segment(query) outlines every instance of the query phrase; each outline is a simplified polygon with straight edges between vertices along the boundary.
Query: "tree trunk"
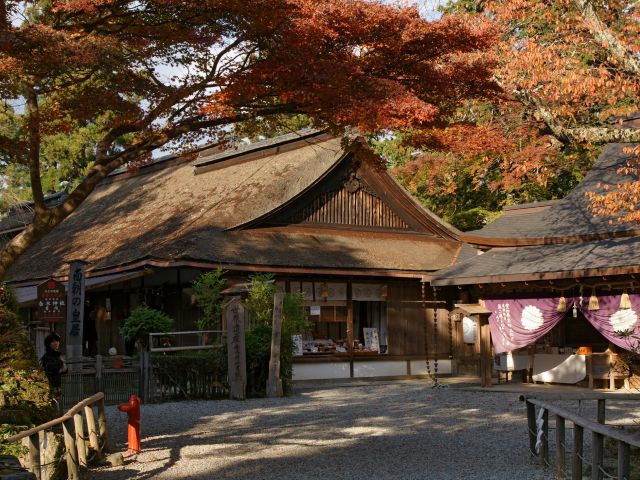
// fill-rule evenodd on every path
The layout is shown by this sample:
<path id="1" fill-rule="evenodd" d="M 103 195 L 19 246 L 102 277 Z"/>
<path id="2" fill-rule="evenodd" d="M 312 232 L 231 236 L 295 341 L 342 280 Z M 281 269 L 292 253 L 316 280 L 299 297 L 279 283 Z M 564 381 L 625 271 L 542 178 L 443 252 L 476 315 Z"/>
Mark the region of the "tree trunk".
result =
<path id="1" fill-rule="evenodd" d="M 584 23 L 598 43 L 616 59 L 627 73 L 634 75 L 640 74 L 640 62 L 629 49 L 622 44 L 610 30 L 607 25 L 602 22 L 596 13 L 590 0 L 573 0 L 584 20 Z"/>

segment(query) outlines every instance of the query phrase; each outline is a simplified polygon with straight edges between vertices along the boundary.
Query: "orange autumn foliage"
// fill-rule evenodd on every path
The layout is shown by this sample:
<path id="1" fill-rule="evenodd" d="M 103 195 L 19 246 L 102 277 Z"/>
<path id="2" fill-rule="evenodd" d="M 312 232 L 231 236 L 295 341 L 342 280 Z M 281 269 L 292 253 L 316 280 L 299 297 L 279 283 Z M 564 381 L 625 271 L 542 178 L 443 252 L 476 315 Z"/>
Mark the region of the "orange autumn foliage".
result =
<path id="1" fill-rule="evenodd" d="M 432 23 L 421 19 L 416 8 L 362 0 L 152 0 L 144 2 L 113 0 L 46 0 L 31 2 L 0 0 L 0 95 L 22 101 L 24 112 L 11 111 L 10 124 L 0 130 L 0 154 L 5 163 L 28 167 L 34 203 L 34 221 L 0 250 L 0 279 L 12 263 L 78 207 L 108 173 L 124 165 L 138 166 L 147 161 L 151 152 L 165 146 L 182 149 L 203 141 L 222 141 L 232 124 L 283 114 L 307 114 L 318 125 L 332 127 L 337 131 L 353 127 L 367 132 L 401 128 L 421 129 L 438 127 L 443 117 L 452 114 L 460 103 L 478 97 L 493 98 L 500 90 L 492 78 L 493 60 L 482 54 L 498 39 L 492 26 L 449 17 Z M 100 134 L 92 147 L 93 163 L 61 206 L 47 208 L 41 183 L 41 135 L 73 134 L 86 124 L 95 124 Z"/>

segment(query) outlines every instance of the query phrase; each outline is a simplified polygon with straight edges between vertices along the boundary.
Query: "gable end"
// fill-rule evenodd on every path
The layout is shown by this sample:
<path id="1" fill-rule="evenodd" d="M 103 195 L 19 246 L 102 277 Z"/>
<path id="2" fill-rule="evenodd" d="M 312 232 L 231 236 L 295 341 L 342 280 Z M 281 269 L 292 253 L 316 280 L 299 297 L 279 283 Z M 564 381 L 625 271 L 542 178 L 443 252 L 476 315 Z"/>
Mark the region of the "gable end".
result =
<path id="1" fill-rule="evenodd" d="M 270 223 L 274 225 L 278 223 L 283 224 L 333 225 L 402 230 L 410 230 L 409 225 L 399 216 L 359 177 L 355 171 L 351 170 L 343 180 L 342 184 L 329 189 L 322 190 L 307 198 L 304 204 L 278 218 L 274 218 Z"/>

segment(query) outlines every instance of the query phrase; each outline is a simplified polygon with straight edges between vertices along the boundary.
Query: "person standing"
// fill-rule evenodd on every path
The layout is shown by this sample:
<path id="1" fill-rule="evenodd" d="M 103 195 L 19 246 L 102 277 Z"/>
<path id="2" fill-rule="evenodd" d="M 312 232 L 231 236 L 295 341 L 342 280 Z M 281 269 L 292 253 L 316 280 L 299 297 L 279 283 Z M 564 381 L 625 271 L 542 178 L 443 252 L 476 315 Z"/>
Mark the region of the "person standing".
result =
<path id="1" fill-rule="evenodd" d="M 53 332 L 44 339 L 45 353 L 40 360 L 41 365 L 45 372 L 50 386 L 56 397 L 60 397 L 61 391 L 62 375 L 67 372 L 67 368 L 64 362 L 60 348 L 60 339 L 59 335 Z"/>

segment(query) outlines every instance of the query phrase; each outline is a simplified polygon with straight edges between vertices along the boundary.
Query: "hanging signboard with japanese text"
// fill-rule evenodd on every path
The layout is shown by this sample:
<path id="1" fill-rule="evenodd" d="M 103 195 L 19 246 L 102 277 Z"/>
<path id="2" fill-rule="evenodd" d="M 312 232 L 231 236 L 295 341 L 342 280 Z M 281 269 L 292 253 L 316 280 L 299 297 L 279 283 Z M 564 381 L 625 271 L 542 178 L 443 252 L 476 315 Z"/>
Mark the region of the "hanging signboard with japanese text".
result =
<path id="1" fill-rule="evenodd" d="M 38 317 L 40 321 L 51 323 L 59 323 L 65 321 L 67 313 L 67 298 L 65 288 L 63 284 L 53 279 L 50 279 L 37 286 L 37 295 Z"/>
<path id="2" fill-rule="evenodd" d="M 367 350 L 379 352 L 380 348 L 378 332 L 378 328 L 363 328 L 364 341 L 365 349 Z"/>
<path id="3" fill-rule="evenodd" d="M 70 264 L 67 297 L 67 341 L 65 347 L 68 358 L 78 358 L 82 356 L 83 325 L 85 292 L 85 263 L 80 261 L 75 261 Z"/>

